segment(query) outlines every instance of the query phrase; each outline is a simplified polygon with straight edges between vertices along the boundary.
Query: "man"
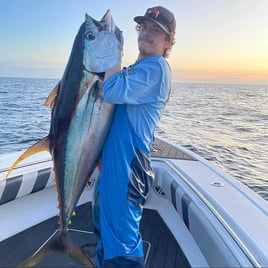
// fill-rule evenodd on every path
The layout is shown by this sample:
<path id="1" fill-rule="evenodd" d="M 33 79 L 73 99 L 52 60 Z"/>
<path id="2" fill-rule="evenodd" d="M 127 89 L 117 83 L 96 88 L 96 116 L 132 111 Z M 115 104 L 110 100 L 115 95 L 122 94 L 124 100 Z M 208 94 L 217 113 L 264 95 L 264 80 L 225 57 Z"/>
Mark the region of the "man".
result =
<path id="1" fill-rule="evenodd" d="M 154 140 L 154 131 L 169 95 L 171 84 L 171 72 L 168 64 L 165 59 L 174 43 L 174 39 L 176 23 L 173 13 L 162 6 L 148 8 L 144 16 L 138 16 L 133 19 L 137 23 L 139 56 L 137 61 L 132 65 L 122 70 L 119 65 L 106 72 L 103 87 L 103 96 L 106 101 L 117 105 L 113 122 L 102 153 L 100 176 L 96 191 L 96 197 L 95 204 L 99 203 L 98 220 L 95 213 L 95 222 L 100 234 L 100 240 L 97 250 L 97 267 L 132 267 L 144 267 L 142 239 L 139 230 L 139 226 L 142 215 L 143 205 L 148 197 L 149 189 L 153 181 L 153 173 L 150 163 L 150 146 Z M 94 210 L 96 211 L 96 204 Z"/>

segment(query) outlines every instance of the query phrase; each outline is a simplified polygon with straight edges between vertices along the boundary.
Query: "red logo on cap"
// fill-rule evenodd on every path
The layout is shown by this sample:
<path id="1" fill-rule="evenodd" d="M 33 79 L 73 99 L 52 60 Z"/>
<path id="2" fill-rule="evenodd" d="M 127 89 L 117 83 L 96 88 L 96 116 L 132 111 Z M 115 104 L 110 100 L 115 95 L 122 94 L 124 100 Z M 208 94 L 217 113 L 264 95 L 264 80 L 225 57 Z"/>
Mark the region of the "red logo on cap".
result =
<path id="1" fill-rule="evenodd" d="M 153 12 L 155 16 L 156 19 L 160 13 L 160 12 L 156 7 L 155 9 L 154 7 Z"/>

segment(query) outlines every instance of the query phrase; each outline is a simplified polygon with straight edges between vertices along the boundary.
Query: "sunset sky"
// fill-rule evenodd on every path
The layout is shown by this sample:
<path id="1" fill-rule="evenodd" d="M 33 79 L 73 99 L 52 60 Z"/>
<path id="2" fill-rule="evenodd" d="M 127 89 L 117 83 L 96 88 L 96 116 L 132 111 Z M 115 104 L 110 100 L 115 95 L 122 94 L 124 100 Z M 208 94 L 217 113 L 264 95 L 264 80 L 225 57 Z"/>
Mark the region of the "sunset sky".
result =
<path id="1" fill-rule="evenodd" d="M 123 65 L 127 66 L 135 61 L 138 55 L 135 26 L 133 17 L 137 15 L 143 15 L 148 7 L 162 5 L 173 11 L 177 20 L 176 43 L 168 60 L 172 68 L 174 82 L 204 82 L 227 83 L 251 83 L 268 84 L 268 0 L 137 0 L 133 1 L 119 0 L 57 0 L 53 1 L 45 0 L 0 0 L 0 76 L 52 78 L 61 78 L 70 53 L 74 38 L 82 22 L 86 13 L 99 20 L 109 8 L 116 23 L 123 32 L 125 41 Z"/>

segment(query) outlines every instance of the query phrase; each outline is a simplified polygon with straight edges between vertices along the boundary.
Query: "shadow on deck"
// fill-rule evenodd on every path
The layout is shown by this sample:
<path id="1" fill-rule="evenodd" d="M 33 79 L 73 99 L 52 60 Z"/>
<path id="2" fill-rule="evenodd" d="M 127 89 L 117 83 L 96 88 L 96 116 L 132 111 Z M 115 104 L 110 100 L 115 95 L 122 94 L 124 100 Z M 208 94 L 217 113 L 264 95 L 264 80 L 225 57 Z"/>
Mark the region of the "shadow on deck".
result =
<path id="1" fill-rule="evenodd" d="M 157 212 L 153 210 L 144 209 L 140 230 L 142 234 L 144 242 L 144 248 L 146 264 L 146 268 L 161 268 L 184 267 L 190 267 L 180 248 L 170 232 Z M 57 217 L 53 217 L 14 236 L 0 243 L 0 267 L 10 268 L 18 265 L 24 258 L 32 255 L 58 228 L 57 221 Z M 74 243 L 74 244 L 83 249 L 92 261 L 95 262 L 95 251 L 98 238 L 93 232 L 93 228 L 91 224 L 91 204 L 87 203 L 77 208 L 77 216 L 73 218 L 73 223 L 70 227 L 69 235 Z M 36 267 L 84 267 L 86 266 L 68 256 L 64 254 L 56 253 L 49 253 Z M 83 232 L 72 231 L 72 229 L 87 231 Z"/>

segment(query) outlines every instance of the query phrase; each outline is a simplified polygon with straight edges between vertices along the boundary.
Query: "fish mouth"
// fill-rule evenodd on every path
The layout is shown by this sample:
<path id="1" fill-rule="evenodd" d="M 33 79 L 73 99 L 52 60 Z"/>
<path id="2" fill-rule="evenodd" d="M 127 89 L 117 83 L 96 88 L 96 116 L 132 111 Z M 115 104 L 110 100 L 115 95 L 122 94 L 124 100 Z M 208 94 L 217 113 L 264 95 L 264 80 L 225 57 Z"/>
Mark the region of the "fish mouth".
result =
<path id="1" fill-rule="evenodd" d="M 87 69 L 85 65 L 83 69 L 85 70 L 83 71 L 85 71 L 92 74 L 92 75 L 96 75 L 100 80 L 104 80 L 105 72 L 106 71 L 100 72 L 94 72 L 93 70 L 89 70 L 88 67 Z"/>

